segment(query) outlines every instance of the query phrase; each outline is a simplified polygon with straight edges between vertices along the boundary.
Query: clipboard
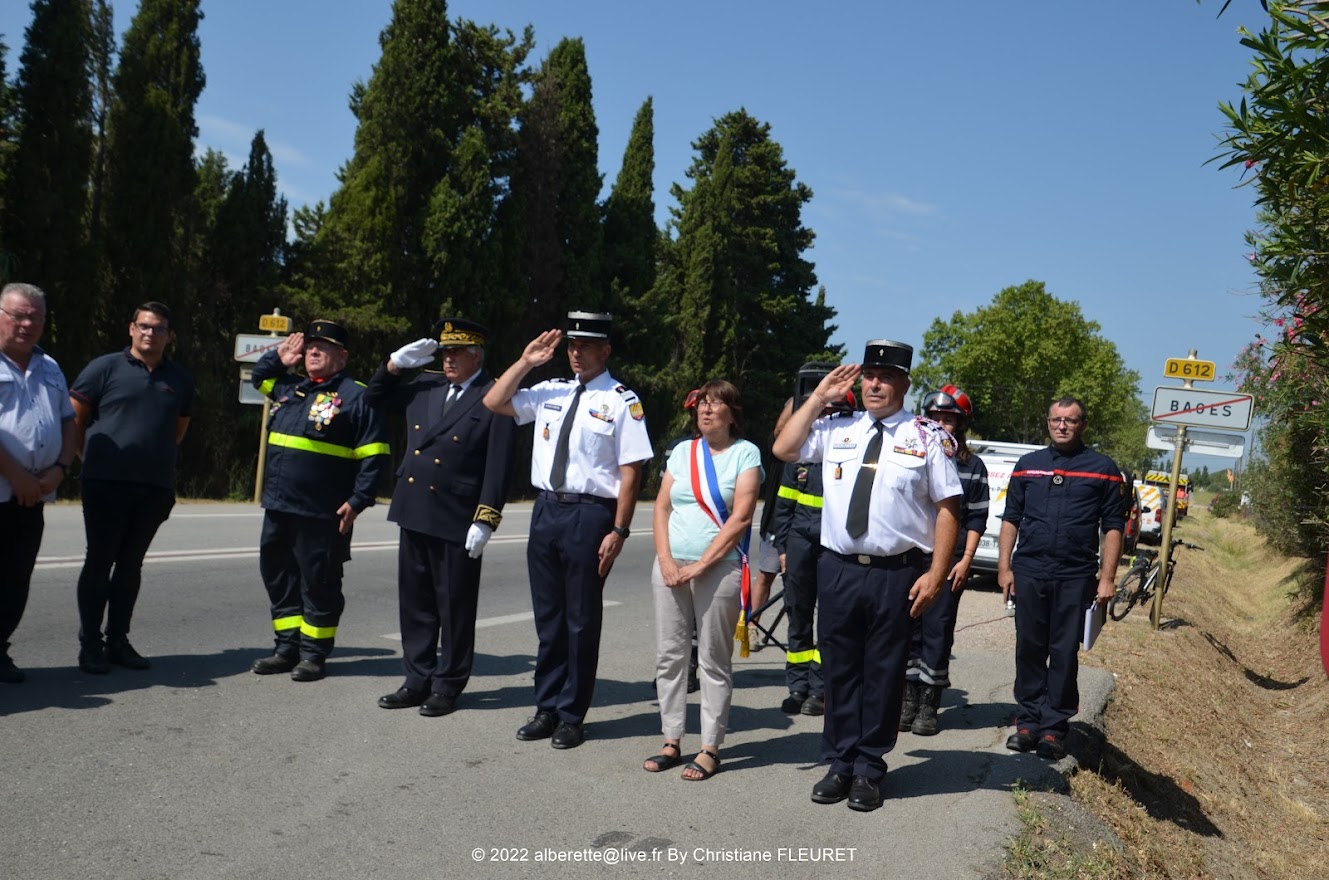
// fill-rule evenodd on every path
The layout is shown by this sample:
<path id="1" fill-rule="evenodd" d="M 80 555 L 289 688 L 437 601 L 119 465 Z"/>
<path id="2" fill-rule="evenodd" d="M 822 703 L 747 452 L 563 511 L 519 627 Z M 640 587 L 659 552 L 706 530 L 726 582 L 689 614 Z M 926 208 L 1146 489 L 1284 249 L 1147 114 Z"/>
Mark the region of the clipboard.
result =
<path id="1" fill-rule="evenodd" d="M 1106 620 L 1107 614 L 1106 603 L 1101 603 L 1094 601 L 1085 611 L 1083 627 L 1082 646 L 1083 650 L 1087 651 L 1091 650 L 1099 635 Z"/>

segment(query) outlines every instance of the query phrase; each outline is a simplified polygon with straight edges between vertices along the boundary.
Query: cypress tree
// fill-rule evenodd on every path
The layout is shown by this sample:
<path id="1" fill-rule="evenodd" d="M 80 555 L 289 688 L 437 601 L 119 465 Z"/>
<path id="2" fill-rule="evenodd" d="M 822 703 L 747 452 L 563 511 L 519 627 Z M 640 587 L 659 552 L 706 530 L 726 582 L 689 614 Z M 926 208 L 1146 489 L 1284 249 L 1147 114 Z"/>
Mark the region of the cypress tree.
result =
<path id="1" fill-rule="evenodd" d="M 675 277 L 682 306 L 677 319 L 676 397 L 709 378 L 724 377 L 742 388 L 750 436 L 764 436 L 790 392 L 797 367 L 813 357 L 840 357 L 840 351 L 827 349 L 835 311 L 825 304 L 824 290 L 813 295 L 816 277 L 813 265 L 803 257 L 815 234 L 801 223 L 801 209 L 813 195 L 786 164 L 781 146 L 771 138 L 770 127 L 741 110 L 724 115 L 693 144 L 697 154 L 686 175 L 694 182 L 691 191 L 676 185 L 671 189 L 679 205 L 672 211 L 678 230 Z"/>
<path id="2" fill-rule="evenodd" d="M 3 194 L 5 239 L 13 259 L 10 269 L 14 278 L 40 285 L 50 297 L 51 315 L 46 332 L 46 345 L 77 363 L 86 353 L 67 346 L 82 335 L 72 320 L 84 311 L 93 294 L 89 276 L 85 221 L 92 142 L 90 120 L 92 97 L 89 76 L 91 56 L 91 8 L 88 0 L 34 0 L 14 92 L 14 141 Z"/>
<path id="3" fill-rule="evenodd" d="M 617 178 L 604 208 L 604 276 L 618 292 L 610 304 L 615 309 L 624 301 L 642 297 L 655 283 L 656 249 L 659 233 L 654 220 L 655 206 L 653 195 L 654 154 L 653 101 L 648 97 L 636 115 Z"/>
<path id="4" fill-rule="evenodd" d="M 108 115 L 109 145 L 106 160 L 104 231 L 106 270 L 110 288 L 95 326 L 102 330 L 103 344 L 121 344 L 132 307 L 145 300 L 159 300 L 170 305 L 180 324 L 196 305 L 188 294 L 193 286 L 187 272 L 190 243 L 184 236 L 190 224 L 197 178 L 192 148 L 197 131 L 193 109 L 206 81 L 199 60 L 200 0 L 142 0 L 124 39 L 113 83 L 114 93 Z"/>

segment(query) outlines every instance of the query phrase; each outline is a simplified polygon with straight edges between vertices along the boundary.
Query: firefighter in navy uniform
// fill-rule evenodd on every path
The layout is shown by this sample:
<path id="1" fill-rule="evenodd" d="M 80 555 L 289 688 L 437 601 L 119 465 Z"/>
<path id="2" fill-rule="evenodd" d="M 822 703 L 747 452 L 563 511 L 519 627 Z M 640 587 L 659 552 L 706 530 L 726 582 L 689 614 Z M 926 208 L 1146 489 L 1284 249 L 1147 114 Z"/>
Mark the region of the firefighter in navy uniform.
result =
<path id="1" fill-rule="evenodd" d="M 419 714 L 433 718 L 451 713 L 472 672 L 483 547 L 500 524 L 513 468 L 515 425 L 512 419 L 493 415 L 481 402 L 494 379 L 482 368 L 488 330 L 478 323 L 460 318 L 443 318 L 434 325 L 431 336 L 412 342 L 394 352 L 372 377 L 365 392 L 369 405 L 384 412 L 405 412 L 407 442 L 387 518 L 400 526 L 398 568 L 399 605 L 405 681 L 400 689 L 377 700 L 380 708 L 395 709 L 419 706 Z M 433 363 L 437 351 L 442 353 L 442 370 L 425 369 L 408 380 L 404 372 Z M 440 632 L 443 658 L 439 661 Z"/>
<path id="2" fill-rule="evenodd" d="M 831 760 L 829 772 L 811 790 L 814 803 L 831 804 L 847 799 L 850 809 L 869 812 L 881 806 L 880 788 L 888 768 L 883 756 L 895 747 L 912 623 L 936 598 L 944 583 L 958 529 L 961 487 L 948 434 L 931 420 L 917 419 L 903 408 L 913 348 L 886 339 L 868 342 L 862 366 L 847 363 L 831 370 L 788 422 L 772 449 L 781 461 L 821 461 L 823 477 L 822 553 L 818 563 L 818 637 L 827 692 L 822 753 Z M 818 419 L 823 407 L 848 393 L 861 373 L 864 410 L 846 418 Z"/>
<path id="3" fill-rule="evenodd" d="M 807 461 L 785 464 L 778 493 L 779 534 L 785 559 L 784 600 L 788 618 L 786 677 L 789 694 L 780 706 L 784 713 L 821 716 L 825 708 L 821 658 L 814 631 L 815 612 L 818 598 L 817 567 L 821 552 L 822 511 L 823 507 L 822 470 L 819 464 Z M 810 363 L 801 367 L 794 407 L 800 406 L 833 365 Z M 834 418 L 851 414 L 856 407 L 852 391 L 845 398 L 822 407 L 821 418 Z"/>
<path id="4" fill-rule="evenodd" d="M 391 453 L 382 420 L 366 401 L 363 386 L 346 375 L 348 332 L 330 320 L 315 320 L 305 333 L 290 334 L 276 349 L 265 353 L 253 369 L 252 384 L 273 401 L 262 500 L 265 514 L 260 543 L 260 569 L 270 600 L 276 647 L 272 656 L 256 660 L 251 669 L 258 674 L 289 672 L 295 681 L 322 680 L 344 606 L 342 587 L 343 563 L 350 558 L 351 529 L 356 516 L 375 502 L 375 490 Z M 307 376 L 289 372 L 303 361 Z"/>
<path id="5" fill-rule="evenodd" d="M 515 416 L 519 424 L 535 423 L 531 477 L 537 493 L 526 554 L 539 647 L 535 671 L 536 714 L 516 734 L 524 742 L 550 738 L 553 748 L 573 749 L 584 741 L 583 721 L 592 699 L 598 664 L 605 579 L 628 537 L 639 488 L 642 464 L 653 455 L 639 398 L 609 375 L 611 315 L 570 311 L 566 330 L 568 359 L 576 378 L 548 380 L 522 390 L 518 387 L 528 372 L 552 360 L 565 333 L 553 328 L 529 342 L 518 361 L 508 368 L 485 396 L 484 404 L 494 412 Z"/>

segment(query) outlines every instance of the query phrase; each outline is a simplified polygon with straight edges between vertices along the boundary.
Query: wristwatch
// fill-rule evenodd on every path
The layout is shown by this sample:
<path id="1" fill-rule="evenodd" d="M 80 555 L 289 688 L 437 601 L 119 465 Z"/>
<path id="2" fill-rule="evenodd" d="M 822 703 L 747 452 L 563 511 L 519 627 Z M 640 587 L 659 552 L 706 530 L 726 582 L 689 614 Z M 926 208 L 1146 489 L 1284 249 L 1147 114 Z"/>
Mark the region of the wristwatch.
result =
<path id="1" fill-rule="evenodd" d="M 623 539 L 625 540 L 630 536 L 630 531 L 627 527 L 619 526 L 614 526 L 611 531 L 617 534 Z"/>

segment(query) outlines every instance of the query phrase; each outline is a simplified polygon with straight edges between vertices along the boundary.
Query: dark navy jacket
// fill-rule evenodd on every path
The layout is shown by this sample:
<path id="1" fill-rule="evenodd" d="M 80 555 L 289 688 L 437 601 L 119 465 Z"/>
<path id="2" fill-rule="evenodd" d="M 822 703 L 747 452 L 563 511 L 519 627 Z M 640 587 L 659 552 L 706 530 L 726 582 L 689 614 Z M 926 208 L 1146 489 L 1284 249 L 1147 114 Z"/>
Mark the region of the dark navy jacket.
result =
<path id="1" fill-rule="evenodd" d="M 1113 460 L 1083 445 L 1067 454 L 1051 446 L 1025 454 L 1018 461 L 1009 482 L 1003 520 L 1014 524 L 1020 530 L 1011 568 L 1018 576 L 1047 579 L 1093 576 L 1098 570 L 1099 533 L 1124 529 L 1126 504 L 1123 476 Z"/>
<path id="2" fill-rule="evenodd" d="M 980 457 L 974 454 L 967 463 L 962 463 L 957 457 L 955 461 L 963 490 L 960 529 L 953 556 L 957 560 L 962 556 L 966 548 L 967 532 L 972 531 L 976 532 L 981 536 L 986 529 L 990 503 L 988 478 L 986 466 Z"/>
<path id="3" fill-rule="evenodd" d="M 407 529 L 461 545 L 472 522 L 481 522 L 497 530 L 508 492 L 513 468 L 516 427 L 513 417 L 496 415 L 484 407 L 482 399 L 495 380 L 481 370 L 446 415 L 440 415 L 451 385 L 443 373 L 423 371 L 410 379 L 390 374 L 385 363 L 378 368 L 368 385 L 366 396 L 370 405 L 385 412 L 404 412 L 406 416 L 406 451 L 396 474 L 397 481 L 387 519 Z"/>
<path id="4" fill-rule="evenodd" d="M 391 452 L 382 419 L 366 403 L 364 387 L 342 372 L 321 382 L 287 371 L 276 351 L 269 351 L 254 365 L 252 383 L 273 401 L 270 420 L 262 506 L 268 510 L 326 519 L 336 519 L 336 510 L 347 501 L 358 514 L 375 503 L 375 490 Z"/>

